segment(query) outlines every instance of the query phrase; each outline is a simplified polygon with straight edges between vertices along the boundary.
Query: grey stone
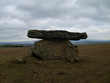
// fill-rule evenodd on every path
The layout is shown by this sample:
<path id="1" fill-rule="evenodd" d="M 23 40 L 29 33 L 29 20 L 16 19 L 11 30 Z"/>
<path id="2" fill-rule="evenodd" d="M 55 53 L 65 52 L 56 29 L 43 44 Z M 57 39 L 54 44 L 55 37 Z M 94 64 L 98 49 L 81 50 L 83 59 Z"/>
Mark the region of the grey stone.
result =
<path id="1" fill-rule="evenodd" d="M 75 40 L 86 39 L 87 38 L 87 34 L 84 32 L 85 33 L 71 32 L 60 30 L 47 31 L 43 30 L 30 30 L 29 29 L 27 37 L 28 36 L 29 38 L 33 38 L 46 39 L 52 39 L 56 40 L 57 39 L 70 40 Z"/>
<path id="2" fill-rule="evenodd" d="M 78 61 L 78 51 L 77 46 L 73 45 L 69 40 L 42 40 L 34 43 L 34 47 L 33 47 L 31 56 L 32 56 L 39 59 L 48 60 L 63 60 L 73 62 Z"/>
<path id="3" fill-rule="evenodd" d="M 18 64 L 22 64 L 26 63 L 26 59 L 22 58 L 15 58 L 13 61 L 13 63 Z"/>

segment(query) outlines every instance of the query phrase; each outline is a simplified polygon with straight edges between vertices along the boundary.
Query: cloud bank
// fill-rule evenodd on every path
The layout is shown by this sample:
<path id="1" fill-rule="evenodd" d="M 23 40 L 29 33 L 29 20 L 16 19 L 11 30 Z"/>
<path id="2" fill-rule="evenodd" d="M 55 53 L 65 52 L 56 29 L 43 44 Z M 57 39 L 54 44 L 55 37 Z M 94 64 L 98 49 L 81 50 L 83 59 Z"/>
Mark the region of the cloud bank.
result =
<path id="1" fill-rule="evenodd" d="M 32 40 L 27 37 L 27 31 L 31 29 L 46 30 L 65 30 L 73 32 L 87 32 L 88 34 L 88 39 L 93 39 L 110 40 L 110 0 L 87 0 L 7 0 L 1 0 L 0 3 L 0 41 L 19 41 Z"/>

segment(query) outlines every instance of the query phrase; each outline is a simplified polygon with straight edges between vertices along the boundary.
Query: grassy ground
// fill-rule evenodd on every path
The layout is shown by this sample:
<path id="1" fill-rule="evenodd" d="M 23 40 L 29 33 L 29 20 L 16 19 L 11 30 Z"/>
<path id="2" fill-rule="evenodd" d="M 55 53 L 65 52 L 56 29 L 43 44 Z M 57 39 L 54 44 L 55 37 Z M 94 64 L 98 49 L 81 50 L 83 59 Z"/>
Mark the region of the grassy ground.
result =
<path id="1" fill-rule="evenodd" d="M 63 61 L 53 61 L 51 60 L 47 61 L 36 60 L 32 58 L 27 58 L 27 63 L 23 64 L 14 64 L 10 62 L 15 58 L 19 57 L 21 58 L 29 54 L 30 47 L 11 48 L 0 48 L 0 83 L 110 83 L 110 48 L 110 44 L 101 44 L 99 45 L 79 45 L 79 52 L 80 50 L 79 57 L 80 61 L 75 63 L 71 63 Z"/>

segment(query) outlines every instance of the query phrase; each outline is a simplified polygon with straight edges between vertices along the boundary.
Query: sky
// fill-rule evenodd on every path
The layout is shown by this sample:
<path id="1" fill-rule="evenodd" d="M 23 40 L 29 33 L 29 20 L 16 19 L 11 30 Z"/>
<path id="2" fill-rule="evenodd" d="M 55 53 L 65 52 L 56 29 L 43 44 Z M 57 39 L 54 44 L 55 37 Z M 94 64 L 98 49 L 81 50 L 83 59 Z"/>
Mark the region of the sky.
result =
<path id="1" fill-rule="evenodd" d="M 32 39 L 27 37 L 27 34 L 28 30 L 34 30 L 32 29 L 43 30 L 66 30 L 72 32 L 86 32 L 88 35 L 88 39 L 105 40 L 110 40 L 110 0 L 0 0 L 0 42 L 15 41 L 29 41 L 34 39 Z"/>

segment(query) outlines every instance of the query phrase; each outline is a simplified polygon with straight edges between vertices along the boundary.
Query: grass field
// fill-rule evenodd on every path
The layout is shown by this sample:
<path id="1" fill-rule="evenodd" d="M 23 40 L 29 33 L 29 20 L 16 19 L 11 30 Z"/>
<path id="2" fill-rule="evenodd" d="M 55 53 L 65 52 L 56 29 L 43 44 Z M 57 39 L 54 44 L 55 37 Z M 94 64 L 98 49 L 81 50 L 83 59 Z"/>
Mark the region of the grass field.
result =
<path id="1" fill-rule="evenodd" d="M 23 64 L 15 64 L 11 63 L 14 58 L 21 58 L 26 56 L 29 55 L 29 49 L 30 51 L 31 47 L 26 47 L 8 48 L 10 47 L 4 48 L 0 48 L 0 83 L 110 83 L 110 44 L 99 44 L 95 45 L 79 45 L 79 62 L 71 63 L 63 61 L 53 60 L 46 60 L 44 61 L 38 60 L 31 58 L 27 58 L 27 63 Z"/>

